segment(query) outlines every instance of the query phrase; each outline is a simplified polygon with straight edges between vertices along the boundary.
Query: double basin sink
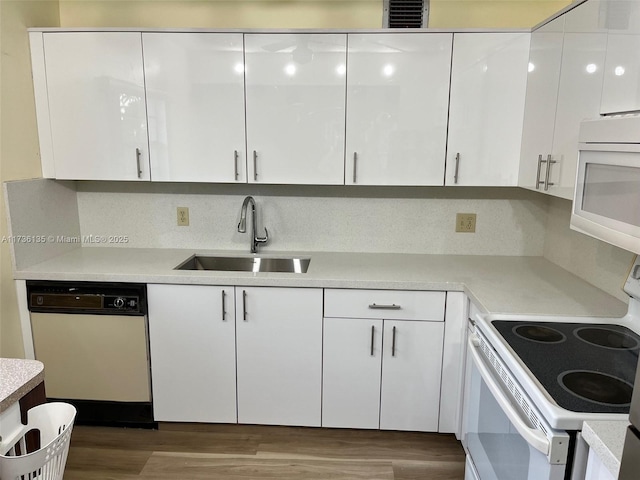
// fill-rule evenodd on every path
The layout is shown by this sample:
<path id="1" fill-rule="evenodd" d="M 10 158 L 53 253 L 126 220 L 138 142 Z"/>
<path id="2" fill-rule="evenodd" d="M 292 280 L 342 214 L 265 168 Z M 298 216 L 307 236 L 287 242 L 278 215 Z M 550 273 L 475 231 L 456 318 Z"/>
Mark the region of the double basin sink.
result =
<path id="1" fill-rule="evenodd" d="M 307 273 L 311 258 L 287 257 L 253 257 L 217 256 L 193 255 L 176 267 L 175 270 L 196 270 L 219 271 L 255 272 L 264 272 Z"/>

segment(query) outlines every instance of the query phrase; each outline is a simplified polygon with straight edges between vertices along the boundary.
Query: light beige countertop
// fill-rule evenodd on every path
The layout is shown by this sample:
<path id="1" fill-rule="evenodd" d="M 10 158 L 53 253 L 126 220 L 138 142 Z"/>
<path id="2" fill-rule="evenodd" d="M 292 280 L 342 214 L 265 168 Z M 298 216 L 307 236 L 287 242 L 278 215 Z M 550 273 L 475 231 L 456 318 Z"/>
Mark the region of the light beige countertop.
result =
<path id="1" fill-rule="evenodd" d="M 44 366 L 41 362 L 34 360 L 30 360 L 7 358 L 0 358 L 0 413 L 3 412 L 38 385 L 44 380 Z"/>
<path id="2" fill-rule="evenodd" d="M 583 438 L 613 476 L 617 478 L 619 473 L 621 460 L 626 432 L 629 422 L 627 421 L 589 421 L 584 422 L 582 432 Z"/>
<path id="3" fill-rule="evenodd" d="M 293 252 L 262 251 L 259 256 L 303 256 L 312 258 L 306 274 L 205 271 L 181 271 L 173 269 L 193 254 L 252 256 L 244 251 L 226 251 L 183 249 L 152 249 L 93 247 L 83 247 L 29 267 L 17 270 L 14 278 L 23 279 L 192 284 L 299 287 L 464 291 L 482 311 L 493 313 L 510 313 L 544 315 L 578 315 L 612 317 L 624 316 L 628 308 L 624 303 L 542 257 L 439 255 L 371 253 Z"/>

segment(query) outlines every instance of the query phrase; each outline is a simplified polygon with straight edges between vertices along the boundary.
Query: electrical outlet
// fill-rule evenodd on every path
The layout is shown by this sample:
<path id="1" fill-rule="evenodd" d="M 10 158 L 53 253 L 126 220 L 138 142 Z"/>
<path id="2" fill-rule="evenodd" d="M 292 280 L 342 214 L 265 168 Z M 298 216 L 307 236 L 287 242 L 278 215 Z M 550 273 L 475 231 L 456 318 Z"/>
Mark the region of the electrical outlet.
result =
<path id="1" fill-rule="evenodd" d="M 177 207 L 177 225 L 180 226 L 189 226 L 189 208 L 187 207 Z"/>
<path id="2" fill-rule="evenodd" d="M 475 233 L 476 223 L 476 213 L 456 213 L 456 232 L 471 233 Z"/>

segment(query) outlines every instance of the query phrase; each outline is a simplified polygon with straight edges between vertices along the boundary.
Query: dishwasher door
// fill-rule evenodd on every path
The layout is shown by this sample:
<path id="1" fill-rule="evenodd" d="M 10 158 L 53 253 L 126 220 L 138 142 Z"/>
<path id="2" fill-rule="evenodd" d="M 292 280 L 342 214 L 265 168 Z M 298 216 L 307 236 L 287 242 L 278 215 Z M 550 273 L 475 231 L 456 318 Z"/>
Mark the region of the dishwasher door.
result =
<path id="1" fill-rule="evenodd" d="M 75 313 L 47 313 L 31 312 L 31 321 L 36 359 L 44 363 L 47 396 L 51 398 L 127 402 L 151 402 L 146 316 L 102 315 Z"/>

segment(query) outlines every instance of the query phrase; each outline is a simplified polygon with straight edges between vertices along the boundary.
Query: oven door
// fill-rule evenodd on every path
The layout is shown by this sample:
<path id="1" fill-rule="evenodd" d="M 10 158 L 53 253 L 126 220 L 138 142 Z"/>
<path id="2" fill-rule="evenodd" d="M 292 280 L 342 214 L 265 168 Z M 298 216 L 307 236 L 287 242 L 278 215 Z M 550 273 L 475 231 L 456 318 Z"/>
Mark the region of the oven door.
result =
<path id="1" fill-rule="evenodd" d="M 547 434 L 534 427 L 497 375 L 494 368 L 481 350 L 477 335 L 473 335 L 469 338 L 464 420 L 464 445 L 468 453 L 466 478 L 476 480 L 560 480 L 564 479 L 566 467 L 566 447 L 570 441 L 567 433 L 548 429 Z M 553 456 L 548 456 L 554 448 Z M 555 456 L 555 462 L 549 460 Z"/>

